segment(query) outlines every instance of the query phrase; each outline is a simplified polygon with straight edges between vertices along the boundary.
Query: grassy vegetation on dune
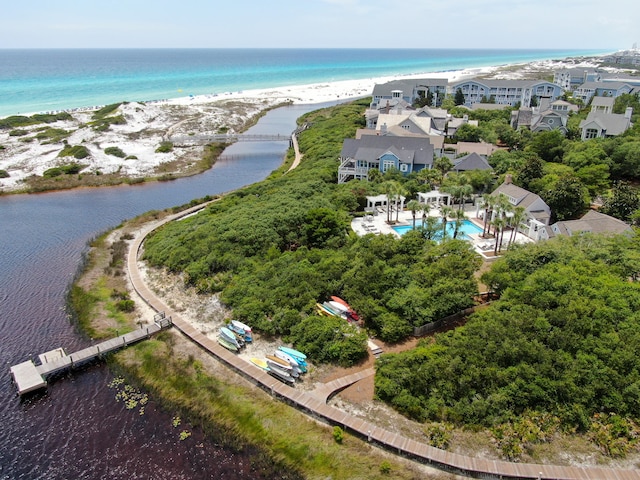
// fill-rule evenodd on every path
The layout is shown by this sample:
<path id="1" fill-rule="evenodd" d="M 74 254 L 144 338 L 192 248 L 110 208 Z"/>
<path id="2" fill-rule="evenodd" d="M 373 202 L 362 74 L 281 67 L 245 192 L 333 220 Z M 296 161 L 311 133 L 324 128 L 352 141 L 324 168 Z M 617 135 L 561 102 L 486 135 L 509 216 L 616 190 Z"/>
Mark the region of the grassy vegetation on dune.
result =
<path id="1" fill-rule="evenodd" d="M 290 407 L 272 398 L 265 392 L 247 384 L 243 386 L 213 377 L 206 372 L 208 360 L 203 363 L 183 351 L 184 345 L 179 344 L 167 333 L 156 339 L 140 344 L 117 355 L 116 360 L 146 389 L 150 390 L 155 397 L 161 398 L 167 408 L 178 410 L 193 423 L 199 424 L 217 441 L 240 448 L 252 448 L 246 445 L 259 445 L 273 461 L 277 472 L 290 471 L 293 478 L 324 479 L 380 479 L 389 478 L 381 466 L 387 462 L 393 478 L 417 478 L 418 474 L 403 461 L 391 459 L 363 441 L 346 433 L 341 444 L 335 443 L 331 427 L 316 422 Z"/>

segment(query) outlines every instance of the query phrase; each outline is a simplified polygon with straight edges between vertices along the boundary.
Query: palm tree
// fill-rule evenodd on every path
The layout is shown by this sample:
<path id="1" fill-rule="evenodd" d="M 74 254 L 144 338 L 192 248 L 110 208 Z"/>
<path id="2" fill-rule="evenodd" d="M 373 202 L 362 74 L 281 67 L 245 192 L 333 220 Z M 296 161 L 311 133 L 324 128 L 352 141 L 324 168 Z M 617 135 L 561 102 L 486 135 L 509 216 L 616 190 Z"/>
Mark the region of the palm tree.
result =
<path id="1" fill-rule="evenodd" d="M 507 248 L 509 248 L 515 239 L 520 225 L 521 225 L 526 218 L 526 212 L 524 207 L 515 207 L 513 212 L 513 216 L 511 218 L 512 230 L 510 238 L 508 244 Z"/>
<path id="2" fill-rule="evenodd" d="M 484 239 L 489 233 L 489 229 L 491 220 L 490 218 L 493 214 L 493 209 L 495 205 L 495 198 L 490 194 L 484 194 L 482 198 L 484 209 L 484 218 L 483 231 L 482 235 Z"/>
<path id="3" fill-rule="evenodd" d="M 451 207 L 447 206 L 441 206 L 440 211 L 442 219 L 442 238 L 443 242 L 446 237 L 447 221 L 448 217 L 452 214 L 453 210 Z"/>
<path id="4" fill-rule="evenodd" d="M 391 223 L 390 209 L 391 199 L 394 194 L 395 190 L 394 182 L 388 181 L 382 184 L 383 193 L 387 196 L 387 203 L 386 207 L 387 213 L 387 224 Z"/>
<path id="5" fill-rule="evenodd" d="M 509 200 L 507 196 L 501 193 L 496 199 L 494 206 L 494 208 L 496 211 L 496 217 L 500 217 L 504 220 L 506 217 L 507 212 L 512 211 L 513 207 Z M 497 233 L 494 229 L 494 235 Z M 494 228 L 495 230 L 495 223 Z"/>
<path id="6" fill-rule="evenodd" d="M 454 221 L 455 221 L 454 226 L 453 238 L 455 239 L 456 238 L 463 223 L 466 218 L 466 216 L 463 210 L 457 209 L 452 212 Z"/>
<path id="7" fill-rule="evenodd" d="M 498 256 L 498 252 L 501 248 L 501 244 L 500 235 L 502 232 L 506 223 L 505 219 L 499 214 L 492 222 L 494 229 L 495 244 L 494 247 L 494 255 Z"/>
<path id="8" fill-rule="evenodd" d="M 421 204 L 422 218 L 422 227 L 424 230 L 425 226 L 425 223 L 429 215 L 431 209 L 431 205 L 427 203 L 423 203 L 425 204 Z"/>
<path id="9" fill-rule="evenodd" d="M 460 185 L 458 190 L 460 202 L 459 205 L 459 209 L 462 210 L 464 206 L 464 202 L 466 198 L 470 196 L 473 192 L 473 188 L 471 184 L 467 183 Z M 462 178 L 468 179 L 466 177 L 466 176 Z"/>
<path id="10" fill-rule="evenodd" d="M 395 195 L 395 200 L 396 220 L 395 218 L 396 223 L 397 223 L 399 219 L 399 215 L 398 202 L 401 201 L 401 197 L 405 196 L 408 192 L 407 191 L 401 183 L 395 182 L 396 184 Z"/>
<path id="11" fill-rule="evenodd" d="M 422 209 L 422 204 L 416 200 L 411 200 L 407 203 L 406 208 L 410 210 L 412 214 L 413 224 L 413 228 L 415 231 L 416 225 L 416 212 Z"/>

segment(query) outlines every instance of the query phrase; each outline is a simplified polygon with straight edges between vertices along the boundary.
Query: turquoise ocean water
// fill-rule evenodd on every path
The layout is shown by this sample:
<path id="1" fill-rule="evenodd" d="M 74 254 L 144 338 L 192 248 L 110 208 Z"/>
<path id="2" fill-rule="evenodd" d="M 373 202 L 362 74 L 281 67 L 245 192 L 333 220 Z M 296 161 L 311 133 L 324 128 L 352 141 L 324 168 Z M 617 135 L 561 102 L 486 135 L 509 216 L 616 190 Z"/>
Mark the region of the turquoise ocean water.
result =
<path id="1" fill-rule="evenodd" d="M 546 59 L 556 59 L 607 53 L 603 51 L 440 49 L 45 49 L 0 49 L 0 116 L 48 111 L 107 104 L 122 101 L 144 101 L 202 94 L 212 94 L 251 89 L 396 75 L 456 70 L 474 67 L 511 64 Z"/>

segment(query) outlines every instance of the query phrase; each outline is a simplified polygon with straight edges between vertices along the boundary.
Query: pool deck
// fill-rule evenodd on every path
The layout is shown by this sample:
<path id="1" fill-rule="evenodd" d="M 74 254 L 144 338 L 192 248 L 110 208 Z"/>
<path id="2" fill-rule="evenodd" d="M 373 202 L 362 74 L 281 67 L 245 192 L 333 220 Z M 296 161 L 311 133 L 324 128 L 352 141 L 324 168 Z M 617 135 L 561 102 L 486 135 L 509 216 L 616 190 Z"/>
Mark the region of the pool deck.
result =
<path id="1" fill-rule="evenodd" d="M 367 234 L 392 234 L 399 238 L 401 236 L 391 227 L 395 226 L 412 225 L 413 219 L 411 211 L 407 210 L 396 212 L 392 210 L 391 215 L 392 220 L 395 221 L 397 213 L 398 221 L 392 225 L 387 224 L 387 212 L 381 209 L 377 209 L 374 213 L 361 217 L 353 218 L 351 225 L 352 230 L 359 236 L 363 236 Z M 474 248 L 484 259 L 489 260 L 497 258 L 494 254 L 495 244 L 495 240 L 493 237 L 487 238 L 483 238 L 481 234 L 467 234 Z M 476 209 L 474 206 L 467 206 L 465 213 L 467 219 L 479 227 L 483 228 L 483 220 L 475 217 Z M 533 240 L 518 232 L 513 242 L 519 244 L 532 242 Z M 432 208 L 429 213 L 429 217 L 442 217 L 438 208 Z M 505 251 L 511 232 L 510 230 L 505 232 L 505 236 L 502 250 Z M 422 221 L 421 213 L 416 215 L 416 226 L 420 225 Z"/>

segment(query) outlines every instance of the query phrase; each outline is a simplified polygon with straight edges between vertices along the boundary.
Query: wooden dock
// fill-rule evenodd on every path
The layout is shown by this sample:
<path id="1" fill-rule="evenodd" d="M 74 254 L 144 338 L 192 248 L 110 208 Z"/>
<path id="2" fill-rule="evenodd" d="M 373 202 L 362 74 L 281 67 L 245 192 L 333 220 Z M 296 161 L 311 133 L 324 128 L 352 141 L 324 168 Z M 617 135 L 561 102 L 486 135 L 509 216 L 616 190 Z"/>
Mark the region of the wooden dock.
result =
<path id="1" fill-rule="evenodd" d="M 39 355 L 37 364 L 31 359 L 11 367 L 10 372 L 20 395 L 47 387 L 47 377 L 64 370 L 69 369 L 114 351 L 145 339 L 172 325 L 172 320 L 161 312 L 155 315 L 153 323 L 130 332 L 70 354 L 66 353 L 62 347 Z"/>

